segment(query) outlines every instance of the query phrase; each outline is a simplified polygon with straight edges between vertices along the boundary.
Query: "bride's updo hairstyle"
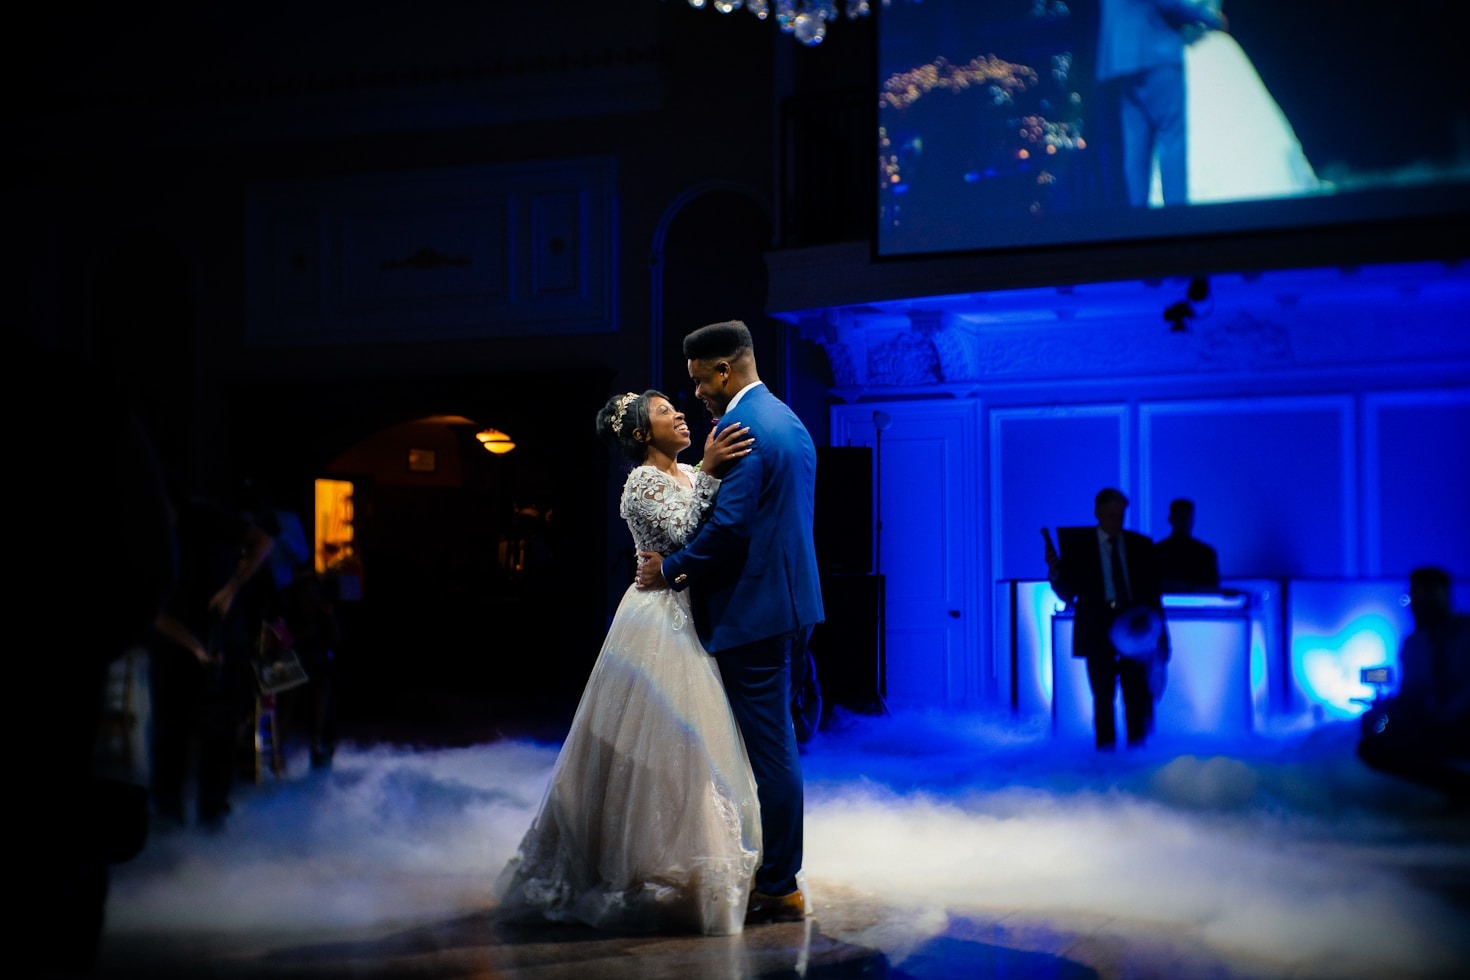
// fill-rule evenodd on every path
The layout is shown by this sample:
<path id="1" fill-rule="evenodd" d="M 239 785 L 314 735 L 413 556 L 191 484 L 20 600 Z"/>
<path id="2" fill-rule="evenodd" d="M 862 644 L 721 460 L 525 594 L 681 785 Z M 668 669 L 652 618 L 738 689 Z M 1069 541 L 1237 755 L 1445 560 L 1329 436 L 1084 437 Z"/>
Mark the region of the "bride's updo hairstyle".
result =
<path id="1" fill-rule="evenodd" d="M 629 392 L 612 395 L 597 414 L 596 427 L 599 436 L 635 464 L 641 464 L 645 457 L 650 431 L 648 408 L 650 399 L 657 397 L 670 401 L 662 392 L 650 389 L 640 394 Z"/>

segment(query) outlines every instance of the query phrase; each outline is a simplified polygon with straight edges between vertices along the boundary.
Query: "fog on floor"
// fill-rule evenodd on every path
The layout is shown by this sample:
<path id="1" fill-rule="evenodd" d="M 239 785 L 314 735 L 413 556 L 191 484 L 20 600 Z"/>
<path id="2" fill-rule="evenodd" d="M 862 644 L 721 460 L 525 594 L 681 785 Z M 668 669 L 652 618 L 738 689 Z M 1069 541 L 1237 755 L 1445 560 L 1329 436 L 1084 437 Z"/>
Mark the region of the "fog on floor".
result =
<path id="1" fill-rule="evenodd" d="M 1145 929 L 1185 929 L 1221 950 L 1285 963 L 1352 964 L 1354 973 L 1422 972 L 1470 962 L 1470 909 L 1445 897 L 1444 882 L 1470 882 L 1470 815 L 1451 810 L 1438 794 L 1367 771 L 1354 756 L 1355 722 L 1253 736 L 1230 744 L 1157 739 L 1142 751 L 1101 755 L 1085 744 L 1053 737 L 1048 725 L 980 714 L 933 712 L 851 715 L 842 712 L 806 746 L 806 875 L 820 923 L 823 894 L 856 890 L 903 911 L 851 940 L 883 950 L 892 961 L 945 928 L 950 916 L 981 918 L 1018 912 L 1042 918 L 1094 915 L 1126 919 Z M 214 836 L 191 828 L 154 833 L 142 855 L 114 869 L 107 928 L 112 933 L 257 930 L 307 933 L 429 921 L 492 908 L 491 884 L 520 841 L 546 788 L 558 745 L 530 740 L 506 740 L 460 748 L 421 750 L 385 745 L 343 746 L 328 771 L 291 756 L 285 776 L 238 788 L 227 828 Z"/>

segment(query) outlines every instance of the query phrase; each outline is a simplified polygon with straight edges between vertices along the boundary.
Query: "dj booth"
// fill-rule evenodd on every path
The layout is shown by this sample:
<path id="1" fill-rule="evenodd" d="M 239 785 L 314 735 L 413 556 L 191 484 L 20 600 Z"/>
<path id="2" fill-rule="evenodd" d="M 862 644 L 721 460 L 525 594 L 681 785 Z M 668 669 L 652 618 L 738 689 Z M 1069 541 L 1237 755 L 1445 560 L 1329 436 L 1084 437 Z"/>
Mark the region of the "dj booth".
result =
<path id="1" fill-rule="evenodd" d="M 1165 686 L 1156 706 L 1156 733 L 1233 735 L 1357 718 L 1378 692 L 1362 681 L 1362 669 L 1387 666 L 1396 678 L 1399 646 L 1414 624 L 1407 604 L 1407 582 L 1396 579 L 1229 579 L 1221 592 L 1164 595 L 1163 603 L 1172 649 Z M 1054 734 L 1090 738 L 1093 716 L 1084 660 L 1072 656 L 1073 615 L 1045 580 L 1004 580 L 996 583 L 992 695 L 1008 703 L 1016 716 L 1050 720 Z M 1455 591 L 1456 608 L 1470 608 L 1469 582 Z"/>
<path id="2" fill-rule="evenodd" d="M 1248 732 L 1255 726 L 1255 709 L 1251 681 L 1252 608 L 1248 593 L 1165 595 L 1165 623 L 1173 646 L 1164 689 L 1156 704 L 1156 732 L 1160 734 L 1228 734 Z M 1055 734 L 1092 735 L 1092 707 L 1085 660 L 1072 655 L 1073 612 L 1069 607 L 1054 614 L 1051 620 L 1052 723 Z M 1122 719 L 1121 696 L 1116 705 L 1117 718 Z"/>

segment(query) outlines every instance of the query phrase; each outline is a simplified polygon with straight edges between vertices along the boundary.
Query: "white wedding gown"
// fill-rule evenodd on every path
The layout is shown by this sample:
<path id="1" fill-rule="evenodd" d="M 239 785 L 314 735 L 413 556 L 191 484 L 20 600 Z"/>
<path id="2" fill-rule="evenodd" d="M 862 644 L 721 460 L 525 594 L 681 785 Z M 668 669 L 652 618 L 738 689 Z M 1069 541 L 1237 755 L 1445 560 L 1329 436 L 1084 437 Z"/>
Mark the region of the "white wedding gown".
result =
<path id="1" fill-rule="evenodd" d="M 711 935 L 739 934 L 761 848 L 758 801 L 748 759 L 713 658 L 700 645 L 691 616 L 687 591 L 640 591 L 631 585 L 619 604 L 554 767 L 539 813 L 493 888 L 504 917 L 578 923 L 619 932 L 690 931 Z M 710 509 L 718 481 L 681 462 L 680 467 L 695 482 L 692 490 L 652 466 L 637 466 L 627 477 L 619 507 L 638 549 L 666 553 L 688 541 Z"/>
<path id="2" fill-rule="evenodd" d="M 1229 33 L 1209 30 L 1185 48 L 1186 108 L 1188 152 L 1188 200 L 1191 205 L 1286 197 L 1327 192 L 1331 188 L 1318 179 L 1287 117 L 1266 87 L 1246 53 Z M 1162 194 L 1156 165 L 1149 201 L 1152 207 L 1162 207 Z"/>

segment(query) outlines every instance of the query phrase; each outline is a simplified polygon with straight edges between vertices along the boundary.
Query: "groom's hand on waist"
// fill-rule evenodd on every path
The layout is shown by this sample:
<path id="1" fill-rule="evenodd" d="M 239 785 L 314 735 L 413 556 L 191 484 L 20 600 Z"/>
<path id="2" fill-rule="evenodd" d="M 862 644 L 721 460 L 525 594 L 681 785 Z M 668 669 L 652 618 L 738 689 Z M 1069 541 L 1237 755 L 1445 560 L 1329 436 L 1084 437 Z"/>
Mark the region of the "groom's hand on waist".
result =
<path id="1" fill-rule="evenodd" d="M 635 578 L 635 584 L 641 590 L 645 590 L 666 588 L 667 584 L 662 573 L 662 555 L 656 552 L 640 551 L 638 555 L 638 563 Z"/>

